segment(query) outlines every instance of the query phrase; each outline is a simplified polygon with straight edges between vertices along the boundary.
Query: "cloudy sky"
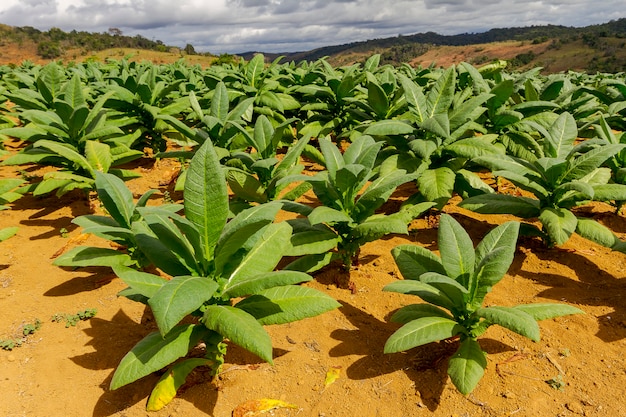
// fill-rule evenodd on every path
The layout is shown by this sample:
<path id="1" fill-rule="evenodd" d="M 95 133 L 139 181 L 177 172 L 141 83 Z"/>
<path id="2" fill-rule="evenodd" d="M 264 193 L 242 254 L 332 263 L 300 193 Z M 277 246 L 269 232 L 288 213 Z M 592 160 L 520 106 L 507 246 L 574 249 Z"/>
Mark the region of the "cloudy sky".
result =
<path id="1" fill-rule="evenodd" d="M 378 38 L 432 31 L 446 35 L 470 32 L 483 32 L 493 28 L 553 24 L 577 27 L 603 23 L 626 16 L 623 0 L 554 0 L 550 1 L 530 0 L 0 0 L 0 23 L 15 26 L 31 26 L 44 31 L 56 26 L 67 32 L 73 29 L 94 32 L 106 32 L 110 27 L 119 28 L 126 35 L 133 36 L 139 34 L 149 39 L 160 40 L 166 44 L 184 47 L 189 42 L 199 52 L 224 53 L 238 53 L 250 51 L 277 52 L 306 51 L 317 47 Z"/>

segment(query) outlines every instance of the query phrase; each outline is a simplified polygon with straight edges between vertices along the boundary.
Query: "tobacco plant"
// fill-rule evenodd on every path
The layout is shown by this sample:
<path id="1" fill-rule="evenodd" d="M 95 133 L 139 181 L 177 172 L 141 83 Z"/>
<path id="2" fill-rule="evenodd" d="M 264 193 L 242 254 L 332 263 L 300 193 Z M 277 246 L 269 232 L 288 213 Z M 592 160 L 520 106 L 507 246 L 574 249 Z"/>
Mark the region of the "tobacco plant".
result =
<path id="1" fill-rule="evenodd" d="M 140 268 L 146 267 L 151 263 L 139 243 L 149 240 L 149 244 L 143 248 L 169 262 L 176 262 L 175 258 L 170 254 L 165 245 L 157 240 L 145 221 L 144 216 L 153 213 L 174 213 L 183 209 L 182 205 L 176 204 L 165 204 L 158 206 L 146 206 L 150 197 L 157 191 L 152 189 L 140 197 L 138 201 L 134 204 L 132 193 L 119 178 L 111 174 L 96 172 L 95 185 L 99 200 L 109 216 L 89 214 L 77 217 L 71 222 L 81 227 L 84 234 L 91 234 L 107 240 L 123 248 L 124 252 L 115 249 L 86 246 L 78 246 L 63 254 L 55 259 L 54 265 L 68 267 L 107 266 L 112 267 L 117 265 L 134 266 Z"/>
<path id="2" fill-rule="evenodd" d="M 626 246 L 607 228 L 592 219 L 577 217 L 571 210 L 590 201 L 621 201 L 626 199 L 626 185 L 609 183 L 611 176 L 611 169 L 602 166 L 607 160 L 625 149 L 626 144 L 607 144 L 587 151 L 585 144 L 575 146 L 578 130 L 574 118 L 568 113 L 562 113 L 546 128 L 538 123 L 533 124 L 543 137 L 542 150 L 543 156 L 532 160 L 503 156 L 495 157 L 485 156 L 476 158 L 472 161 L 492 169 L 493 176 L 505 178 L 524 191 L 532 193 L 534 197 L 497 193 L 481 194 L 466 199 L 458 204 L 462 207 L 482 214 L 511 214 L 527 219 L 538 218 L 542 225 L 541 230 L 529 223 L 524 224 L 524 233 L 540 236 L 550 246 L 564 244 L 575 231 L 583 237 L 615 250 L 624 251 Z"/>
<path id="3" fill-rule="evenodd" d="M 343 155 L 329 137 L 321 138 L 319 142 L 326 164 L 326 170 L 311 176 L 286 177 L 285 181 L 303 180 L 310 183 L 315 194 L 322 205 L 312 209 L 308 206 L 292 204 L 285 206 L 292 210 L 308 216 L 291 222 L 294 229 L 293 246 L 288 253 L 293 256 L 305 255 L 289 267 L 311 271 L 321 267 L 336 258 L 340 259 L 346 269 L 357 264 L 360 246 L 392 233 L 404 234 L 408 233 L 407 225 L 416 217 L 434 205 L 429 202 L 406 206 L 396 213 L 391 214 L 377 213 L 378 209 L 386 202 L 398 186 L 415 179 L 415 175 L 407 173 L 404 169 L 387 169 L 379 174 L 375 164 L 382 143 L 375 141 L 372 137 L 364 135 L 355 139 Z M 326 252 L 336 246 L 338 251 L 334 253 Z"/>
<path id="4" fill-rule="evenodd" d="M 408 112 L 400 118 L 380 121 L 366 125 L 364 133 L 384 138 L 388 145 L 385 152 L 395 154 L 399 165 L 411 172 L 417 172 L 418 195 L 413 198 L 435 202 L 438 209 L 442 208 L 455 192 L 467 196 L 489 191 L 476 174 L 468 169 L 467 162 L 477 156 L 502 153 L 493 143 L 498 136 L 492 135 L 475 135 L 484 129 L 475 122 L 486 109 L 482 105 L 492 96 L 487 93 L 473 94 L 473 89 L 469 88 L 456 92 L 457 78 L 455 67 L 452 67 L 440 74 L 428 91 L 411 79 L 401 74 L 398 75 L 408 106 Z"/>
<path id="5" fill-rule="evenodd" d="M 471 238 L 458 222 L 448 215 L 442 213 L 438 233 L 439 255 L 417 245 L 400 245 L 392 250 L 393 257 L 404 279 L 388 284 L 383 290 L 418 296 L 427 303 L 408 305 L 397 310 L 390 319 L 403 325 L 390 336 L 384 347 L 384 353 L 399 352 L 440 340 L 458 338 L 461 344 L 448 363 L 448 373 L 453 383 L 462 394 L 468 394 L 474 389 L 482 377 L 487 365 L 486 355 L 477 340 L 491 325 L 499 325 L 534 341 L 539 341 L 540 331 L 537 321 L 565 315 L 583 313 L 578 309 L 568 305 L 548 303 L 519 305 L 514 307 L 502 306 L 484 306 L 486 296 L 504 276 L 513 260 L 519 229 L 519 222 L 507 222 L 495 228 L 474 248 Z"/>
<path id="6" fill-rule="evenodd" d="M 287 323 L 314 316 L 340 306 L 335 300 L 315 289 L 294 285 L 312 279 L 308 274 L 295 271 L 273 271 L 290 244 L 291 228 L 286 222 L 272 223 L 280 207 L 278 203 L 263 204 L 244 211 L 228 222 L 228 194 L 224 175 L 211 141 L 207 140 L 192 159 L 185 184 L 184 197 L 185 218 L 173 215 L 151 213 L 146 220 L 158 239 L 164 242 L 178 260 L 178 264 L 170 265 L 157 257 L 153 260 L 156 266 L 172 275 L 170 279 L 120 266 L 114 268 L 115 272 L 130 287 L 121 294 L 133 299 L 144 302 L 152 309 L 159 330 L 142 339 L 121 361 L 112 378 L 111 389 L 116 389 L 161 369 L 184 356 L 201 342 L 205 344 L 205 357 L 182 360 L 172 366 L 157 385 L 148 403 L 148 409 L 158 409 L 171 400 L 176 390 L 196 366 L 208 366 L 217 377 L 224 362 L 228 340 L 255 354 L 265 361 L 272 363 L 272 342 L 262 325 Z M 172 395 L 163 394 L 163 386 L 175 386 Z"/>

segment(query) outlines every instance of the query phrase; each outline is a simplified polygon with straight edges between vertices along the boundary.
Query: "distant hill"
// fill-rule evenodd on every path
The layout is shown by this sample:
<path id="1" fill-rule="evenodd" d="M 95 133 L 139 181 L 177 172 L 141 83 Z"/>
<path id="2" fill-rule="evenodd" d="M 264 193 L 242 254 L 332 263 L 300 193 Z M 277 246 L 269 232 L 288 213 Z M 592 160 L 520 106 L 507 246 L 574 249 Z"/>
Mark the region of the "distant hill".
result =
<path id="1" fill-rule="evenodd" d="M 264 53 L 266 60 L 271 61 L 284 55 L 282 62 L 314 61 L 327 56 L 328 63 L 338 66 L 362 62 L 375 53 L 381 54 L 381 63 L 396 65 L 407 63 L 416 66 L 448 66 L 463 61 L 478 65 L 503 58 L 509 62 L 509 68 L 522 70 L 540 66 L 546 72 L 558 72 L 570 70 L 593 72 L 623 72 L 626 68 L 626 17 L 606 23 L 578 28 L 552 25 L 492 29 L 482 33 L 466 33 L 447 36 L 432 32 L 355 42 L 339 45 L 327 46 L 308 51 L 282 54 Z M 73 61 L 82 61 L 86 59 L 127 58 L 134 60 L 148 60 L 158 63 L 167 63 L 182 59 L 192 63 L 206 66 L 216 62 L 231 62 L 241 57 L 247 60 L 259 52 L 249 52 L 236 56 L 225 54 L 217 57 L 208 53 L 198 54 L 190 43 L 183 48 L 169 46 L 158 40 L 154 41 L 141 36 L 125 36 L 119 29 L 111 28 L 105 33 L 93 33 L 78 31 L 64 32 L 57 28 L 41 31 L 32 27 L 14 27 L 0 24 L 0 64 L 18 64 L 25 60 L 43 64 L 52 60 Z"/>
<path id="2" fill-rule="evenodd" d="M 424 65 L 446 65 L 463 60 L 479 64 L 496 59 L 507 59 L 513 67 L 543 66 L 547 71 L 556 72 L 570 69 L 575 70 L 618 72 L 626 69 L 626 17 L 602 24 L 577 28 L 553 25 L 491 29 L 482 33 L 466 33 L 455 35 L 442 35 L 432 32 L 355 42 L 339 45 L 321 47 L 310 51 L 291 53 L 264 53 L 267 60 L 271 61 L 280 56 L 284 56 L 284 61 L 314 61 L 323 57 L 328 57 L 328 61 L 335 65 L 341 65 L 362 62 L 374 53 L 381 53 L 381 62 L 396 65 L 405 62 Z M 246 60 L 250 59 L 256 52 L 238 54 Z M 442 55 L 432 51 L 448 50 Z M 419 58 L 427 57 L 425 61 Z"/>

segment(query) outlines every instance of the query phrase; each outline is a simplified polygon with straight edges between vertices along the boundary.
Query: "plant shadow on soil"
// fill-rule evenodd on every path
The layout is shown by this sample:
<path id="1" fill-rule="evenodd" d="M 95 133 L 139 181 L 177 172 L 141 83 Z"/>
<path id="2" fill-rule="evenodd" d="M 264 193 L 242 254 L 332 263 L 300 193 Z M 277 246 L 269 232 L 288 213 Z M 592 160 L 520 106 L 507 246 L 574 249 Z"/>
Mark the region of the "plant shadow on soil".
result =
<path id="1" fill-rule="evenodd" d="M 57 297 L 75 295 L 84 292 L 92 291 L 107 284 L 116 278 L 109 268 L 99 267 L 82 267 L 79 271 L 91 274 L 86 276 L 81 276 L 72 278 L 50 289 L 44 293 L 44 296 Z M 71 267 L 61 269 L 72 271 Z"/>

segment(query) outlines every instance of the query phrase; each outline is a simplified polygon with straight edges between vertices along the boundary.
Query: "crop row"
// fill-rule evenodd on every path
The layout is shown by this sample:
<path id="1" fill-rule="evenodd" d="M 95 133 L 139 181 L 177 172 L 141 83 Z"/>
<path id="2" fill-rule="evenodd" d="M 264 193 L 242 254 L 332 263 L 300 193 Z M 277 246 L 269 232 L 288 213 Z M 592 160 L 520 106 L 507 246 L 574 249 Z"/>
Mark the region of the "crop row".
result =
<path id="1" fill-rule="evenodd" d="M 120 294 L 151 306 L 159 329 L 139 342 L 121 362 L 110 385 L 115 389 L 163 368 L 183 357 L 202 340 L 206 346 L 206 357 L 176 362 L 158 383 L 148 404 L 152 409 L 165 405 L 194 367 L 209 366 L 216 376 L 224 360 L 227 339 L 271 363 L 271 341 L 262 326 L 290 322 L 320 314 L 340 305 L 323 293 L 298 284 L 312 279 L 310 274 L 336 261 L 347 270 L 358 262 L 360 246 L 390 234 L 407 234 L 409 222 L 426 212 L 439 212 L 454 194 L 462 197 L 461 207 L 481 213 L 507 213 L 529 221 L 503 223 L 491 231 L 475 249 L 464 229 L 449 216 L 440 216 L 438 255 L 416 245 L 401 245 L 392 254 L 404 278 L 383 289 L 417 296 L 426 303 L 403 306 L 391 318 L 402 325 L 385 344 L 385 352 L 398 352 L 441 339 L 459 338 L 460 346 L 449 362 L 449 375 L 461 393 L 470 393 L 482 376 L 487 360 L 476 339 L 494 323 L 537 341 L 540 333 L 536 321 L 581 311 L 567 305 L 539 304 L 511 307 L 483 307 L 484 297 L 509 269 L 519 233 L 537 237 L 550 246 L 564 244 L 573 233 L 618 251 L 626 251 L 626 244 L 613 231 L 575 209 L 594 200 L 614 204 L 618 213 L 626 195 L 626 86 L 623 74 L 562 74 L 542 76 L 539 68 L 523 73 L 507 73 L 504 61 L 477 68 L 465 63 L 445 69 L 380 66 L 376 55 L 362 65 L 334 68 L 322 59 L 313 63 L 265 65 L 260 55 L 250 61 L 207 68 L 114 61 L 66 66 L 57 64 L 0 68 L 1 138 L 14 137 L 26 143 L 19 152 L 4 159 L 3 165 L 39 164 L 58 167 L 34 182 L 7 178 L 0 181 L 0 204 L 8 204 L 26 193 L 62 195 L 76 189 L 96 192 L 108 215 L 87 215 L 73 219 L 84 231 L 119 244 L 124 250 L 78 246 L 54 261 L 59 266 L 108 266 L 129 286 Z M 137 175 L 127 164 L 147 156 L 179 159 L 182 168 L 175 187 L 185 192 L 183 204 L 148 205 L 152 191 L 135 201 L 123 181 Z M 393 213 L 381 209 L 400 185 L 414 182 L 417 191 Z M 499 193 L 477 175 L 487 171 L 514 184 L 520 193 Z M 304 171 L 303 157 L 324 167 L 316 173 Z M 274 221 L 280 209 L 297 214 L 291 221 Z M 298 198 L 311 191 L 319 203 L 314 208 Z M 145 272 L 147 266 L 157 267 L 163 275 Z M 293 261 L 275 270 L 285 255 Z"/>

